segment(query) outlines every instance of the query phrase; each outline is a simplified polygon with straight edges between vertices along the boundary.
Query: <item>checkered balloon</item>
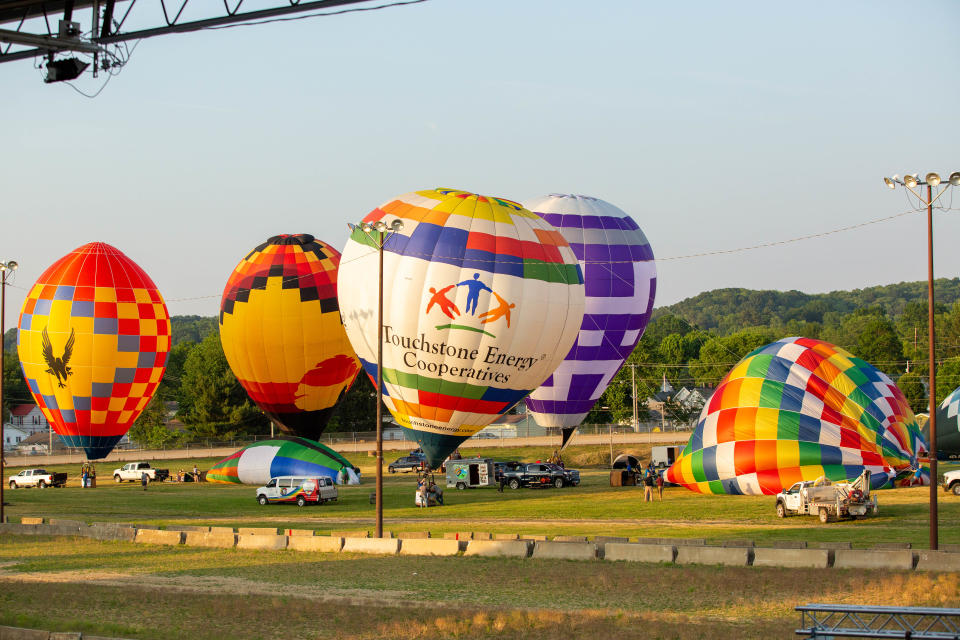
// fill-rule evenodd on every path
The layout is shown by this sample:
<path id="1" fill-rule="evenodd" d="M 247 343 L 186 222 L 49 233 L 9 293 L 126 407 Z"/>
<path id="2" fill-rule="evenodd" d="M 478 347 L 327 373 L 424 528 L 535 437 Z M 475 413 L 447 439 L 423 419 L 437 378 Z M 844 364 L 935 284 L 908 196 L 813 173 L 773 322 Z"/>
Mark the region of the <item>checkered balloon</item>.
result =
<path id="1" fill-rule="evenodd" d="M 701 493 L 762 495 L 777 493 L 799 481 L 814 480 L 822 476 L 835 481 L 850 480 L 870 469 L 873 488 L 890 487 L 906 482 L 919 465 L 918 453 L 927 448 L 914 416 L 902 392 L 884 373 L 840 348 L 815 339 L 786 338 L 757 349 L 742 360 L 723 379 L 702 412 L 697 425 L 680 458 L 667 471 L 667 480 Z"/>
<path id="2" fill-rule="evenodd" d="M 21 309 L 17 341 L 19 358 L 30 393 L 55 431 L 68 446 L 84 448 L 89 459 L 104 458 L 124 435 L 153 396 L 164 372 L 170 345 L 170 322 L 167 308 L 155 284 L 141 268 L 118 249 L 99 241 L 79 247 L 50 266 L 32 287 Z"/>

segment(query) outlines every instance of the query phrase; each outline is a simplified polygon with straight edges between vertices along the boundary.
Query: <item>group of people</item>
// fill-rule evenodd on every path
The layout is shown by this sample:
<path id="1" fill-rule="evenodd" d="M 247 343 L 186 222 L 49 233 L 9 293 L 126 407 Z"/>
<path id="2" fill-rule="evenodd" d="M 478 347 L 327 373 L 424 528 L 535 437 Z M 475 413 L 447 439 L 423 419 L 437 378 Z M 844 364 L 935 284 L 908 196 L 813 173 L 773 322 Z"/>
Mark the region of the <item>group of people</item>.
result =
<path id="1" fill-rule="evenodd" d="M 433 475 L 424 474 L 418 479 L 417 492 L 417 502 L 420 507 L 428 507 L 432 504 L 441 506 L 444 504 L 443 499 L 443 493 L 439 486 L 435 483 Z"/>
<path id="2" fill-rule="evenodd" d="M 200 482 L 200 473 L 197 466 L 195 464 L 191 472 L 185 472 L 183 468 L 179 469 L 177 476 L 177 482 L 182 482 L 189 481 Z M 187 479 L 187 476 L 190 476 L 190 480 Z"/>
<path id="3" fill-rule="evenodd" d="M 653 501 L 653 489 L 656 488 L 658 500 L 662 501 L 664 481 L 663 474 L 654 467 L 652 461 L 648 463 L 647 467 L 634 470 L 632 465 L 628 460 L 626 469 L 628 473 L 633 475 L 637 485 L 643 484 L 644 490 L 644 501 Z"/>

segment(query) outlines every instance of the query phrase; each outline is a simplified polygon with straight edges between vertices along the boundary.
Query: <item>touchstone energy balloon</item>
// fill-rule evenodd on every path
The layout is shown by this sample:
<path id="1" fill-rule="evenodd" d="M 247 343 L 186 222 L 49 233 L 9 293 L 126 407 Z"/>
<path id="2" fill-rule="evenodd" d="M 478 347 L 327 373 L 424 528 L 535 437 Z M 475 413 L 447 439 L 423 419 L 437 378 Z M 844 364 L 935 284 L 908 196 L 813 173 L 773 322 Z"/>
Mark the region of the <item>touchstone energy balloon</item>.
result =
<path id="1" fill-rule="evenodd" d="M 351 463 L 338 453 L 319 443 L 305 438 L 292 437 L 261 441 L 247 446 L 218 462 L 207 473 L 206 478 L 209 482 L 264 485 L 274 476 L 327 476 L 335 482 L 350 484 L 359 484 L 360 480 Z"/>
<path id="2" fill-rule="evenodd" d="M 84 448 L 89 459 L 104 458 L 128 430 L 154 394 L 163 375 L 170 346 L 170 320 L 164 301 L 150 277 L 121 251 L 105 243 L 93 242 L 78 248 L 54 263 L 40 276 L 25 299 L 20 316 L 17 342 L 20 361 L 29 390 L 53 429 L 68 446 Z"/>
<path id="3" fill-rule="evenodd" d="M 940 405 L 936 412 L 936 436 L 937 458 L 941 460 L 948 460 L 955 461 L 960 460 L 960 387 L 949 394 Z M 922 431 L 929 441 L 929 420 Z"/>
<path id="4" fill-rule="evenodd" d="M 337 298 L 337 268 L 340 262 L 339 252 L 308 234 L 276 235 L 251 251 L 235 268 L 224 289 L 219 317 L 221 342 L 230 367 L 251 398 L 286 433 L 315 439 L 322 433 L 338 400 L 353 382 L 360 368 L 342 325 Z"/>
<path id="5" fill-rule="evenodd" d="M 901 391 L 887 376 L 868 363 L 829 343 L 795 336 L 774 342 L 750 353 L 727 374 L 705 406 L 694 431 L 680 458 L 668 469 L 666 479 L 698 492 L 721 494 L 775 494 L 801 480 L 814 480 L 823 475 L 834 482 L 856 478 L 865 469 L 870 470 L 872 487 L 892 486 L 898 477 L 903 479 L 919 466 L 918 451 L 927 449 L 915 418 Z"/>
<path id="6" fill-rule="evenodd" d="M 430 467 L 435 468 L 454 448 L 515 405 L 548 377 L 573 345 L 583 316 L 584 296 L 582 273 L 571 248 L 558 231 L 516 202 L 447 188 L 406 193 L 374 210 L 363 221 L 367 223 L 402 221 L 403 229 L 387 239 L 384 250 L 383 356 L 384 402 L 395 418 L 421 444 Z M 372 238 L 358 226 L 345 246 L 340 278 L 353 285 L 339 290 L 346 331 L 367 373 L 376 381 L 378 321 L 378 251 Z"/>
<path id="7" fill-rule="evenodd" d="M 586 307 L 577 340 L 564 360 L 547 380 L 525 399 L 526 406 L 540 426 L 561 428 L 564 445 L 618 372 L 641 338 L 652 313 L 656 289 L 656 266 L 649 242 L 635 221 L 622 210 L 604 200 L 580 195 L 553 194 L 523 202 L 523 206 L 544 218 L 561 232 L 572 248 L 582 268 L 585 282 Z"/>

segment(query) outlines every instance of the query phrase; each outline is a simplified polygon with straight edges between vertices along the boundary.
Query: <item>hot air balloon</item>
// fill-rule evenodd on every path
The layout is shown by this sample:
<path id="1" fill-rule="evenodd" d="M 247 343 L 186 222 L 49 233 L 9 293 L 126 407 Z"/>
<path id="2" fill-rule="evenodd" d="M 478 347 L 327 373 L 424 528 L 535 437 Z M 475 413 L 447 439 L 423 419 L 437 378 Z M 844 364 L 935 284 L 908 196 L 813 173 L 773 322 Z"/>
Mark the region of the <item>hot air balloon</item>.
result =
<path id="1" fill-rule="evenodd" d="M 328 476 L 335 482 L 345 482 L 349 484 L 359 484 L 359 478 L 352 464 L 338 453 L 319 443 L 305 438 L 291 437 L 256 442 L 241 449 L 215 464 L 205 475 L 208 482 L 264 485 L 274 476 Z"/>
<path id="2" fill-rule="evenodd" d="M 936 435 L 937 459 L 942 460 L 948 460 L 955 461 L 960 460 L 960 387 L 949 394 L 938 407 L 936 414 Z M 929 441 L 929 420 L 922 431 Z"/>
<path id="3" fill-rule="evenodd" d="M 462 442 L 514 406 L 549 376 L 574 342 L 582 319 L 584 299 L 582 274 L 572 250 L 558 231 L 516 202 L 449 189 L 436 189 L 405 194 L 372 211 L 364 223 L 403 221 L 403 230 L 389 237 L 384 248 L 383 358 L 384 402 L 398 423 L 422 446 L 429 466 L 435 467 Z M 375 243 L 358 226 L 345 247 L 340 277 L 354 285 L 338 292 L 347 333 L 367 373 L 376 380 L 378 286 L 378 252 Z"/>
<path id="4" fill-rule="evenodd" d="M 307 234 L 276 235 L 251 251 L 234 269 L 224 290 L 219 318 L 221 344 L 230 367 L 251 398 L 286 433 L 315 439 L 323 432 L 337 401 L 351 385 L 360 368 L 343 328 L 337 298 L 337 269 L 341 256 L 335 249 Z"/>
<path id="5" fill-rule="evenodd" d="M 170 323 L 167 308 L 155 284 L 139 266 L 119 250 L 103 242 L 85 244 L 52 264 L 39 278 L 26 297 L 20 314 L 17 344 L 20 361 L 29 390 L 55 432 L 68 446 L 84 448 L 90 460 L 104 458 L 124 435 L 153 396 L 164 372 L 170 345 Z"/>
<path id="6" fill-rule="evenodd" d="M 666 479 L 701 493 L 730 494 L 775 494 L 801 480 L 814 480 L 822 476 L 834 481 L 853 480 L 866 469 L 870 470 L 873 489 L 892 485 L 919 467 L 918 452 L 927 449 L 914 416 L 902 392 L 884 373 L 840 348 L 818 340 L 796 337 L 786 338 L 757 349 L 740 361 L 723 379 L 702 412 L 694 432 L 678 460 L 668 469 Z"/>
<path id="7" fill-rule="evenodd" d="M 618 207 L 599 199 L 580 195 L 552 194 L 547 196 L 525 201 L 523 206 L 539 215 L 559 230 L 572 248 L 583 270 L 585 284 L 586 306 L 578 338 L 564 360 L 547 380 L 524 400 L 527 408 L 540 426 L 561 428 L 563 447 L 635 348 L 646 327 L 653 309 L 656 287 L 656 268 L 652 250 L 644 234 L 634 220 Z"/>

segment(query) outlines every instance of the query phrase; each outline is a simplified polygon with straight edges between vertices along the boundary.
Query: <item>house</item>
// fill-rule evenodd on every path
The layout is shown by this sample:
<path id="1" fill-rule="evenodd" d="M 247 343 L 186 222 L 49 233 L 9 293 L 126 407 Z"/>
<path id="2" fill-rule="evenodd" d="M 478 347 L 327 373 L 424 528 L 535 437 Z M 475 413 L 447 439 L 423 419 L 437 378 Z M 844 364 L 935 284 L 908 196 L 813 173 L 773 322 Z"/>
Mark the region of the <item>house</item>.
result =
<path id="1" fill-rule="evenodd" d="M 45 432 L 49 429 L 49 424 L 42 412 L 36 404 L 21 404 L 13 406 L 10 411 L 10 420 L 3 425 L 5 429 L 13 427 L 24 431 L 29 435 L 42 431 Z"/>
<path id="2" fill-rule="evenodd" d="M 53 454 L 67 453 L 74 450 L 65 446 L 60 438 L 48 430 L 47 431 L 34 433 L 19 443 L 16 448 L 17 452 L 24 455 L 45 455 L 49 453 L 52 436 Z"/>
<path id="3" fill-rule="evenodd" d="M 684 387 L 673 396 L 673 401 L 680 404 L 686 411 L 693 413 L 699 413 L 707 403 L 715 390 L 713 387 Z"/>
<path id="4" fill-rule="evenodd" d="M 23 440 L 27 439 L 30 434 L 19 427 L 15 427 L 9 424 L 4 426 L 3 439 L 3 450 L 10 450 L 16 448 Z"/>

